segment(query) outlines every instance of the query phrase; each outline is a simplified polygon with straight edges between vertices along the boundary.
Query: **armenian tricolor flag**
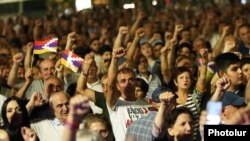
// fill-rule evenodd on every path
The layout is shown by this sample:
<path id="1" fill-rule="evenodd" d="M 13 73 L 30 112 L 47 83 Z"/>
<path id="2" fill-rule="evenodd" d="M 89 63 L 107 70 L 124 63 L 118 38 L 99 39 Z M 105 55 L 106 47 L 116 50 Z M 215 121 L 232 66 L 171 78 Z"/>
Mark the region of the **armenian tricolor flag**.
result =
<path id="1" fill-rule="evenodd" d="M 41 41 L 35 41 L 34 46 L 34 48 L 33 53 L 36 54 L 42 54 L 48 52 L 57 52 L 57 48 L 58 38 L 51 38 L 53 39 L 49 39 Z"/>
<path id="2" fill-rule="evenodd" d="M 81 66 L 84 60 L 80 57 L 72 52 L 70 50 L 66 49 L 63 54 L 61 59 L 61 63 L 72 70 L 72 71 L 77 72 L 78 70 Z"/>

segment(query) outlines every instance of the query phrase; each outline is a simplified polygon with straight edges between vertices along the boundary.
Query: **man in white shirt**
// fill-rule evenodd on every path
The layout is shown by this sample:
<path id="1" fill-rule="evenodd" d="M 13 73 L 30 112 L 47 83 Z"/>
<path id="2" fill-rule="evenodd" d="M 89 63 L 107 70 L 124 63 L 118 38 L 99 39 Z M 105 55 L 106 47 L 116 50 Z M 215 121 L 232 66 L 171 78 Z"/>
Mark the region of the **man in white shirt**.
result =
<path id="1" fill-rule="evenodd" d="M 147 102 L 141 100 L 137 100 L 135 96 L 135 92 L 136 80 L 134 72 L 131 69 L 127 68 L 123 68 L 118 71 L 117 70 L 117 65 L 118 59 L 124 55 L 125 53 L 123 48 L 114 49 L 111 64 L 108 71 L 108 92 L 106 100 L 107 106 L 108 104 L 108 109 L 113 130 L 116 141 L 124 141 L 127 128 L 132 122 L 144 116 L 148 115 L 148 108 L 149 106 Z M 119 91 L 120 95 L 121 96 L 117 95 L 117 93 L 116 89 Z"/>
<path id="2" fill-rule="evenodd" d="M 69 102 L 70 98 L 68 94 L 67 94 L 63 91 L 62 91 L 52 94 L 49 100 L 50 105 L 51 109 L 55 116 L 55 118 L 42 120 L 37 122 L 33 122 L 31 123 L 31 127 L 36 133 L 40 141 L 50 141 L 48 140 L 55 141 L 60 141 L 62 136 L 64 125 L 64 123 L 68 115 L 69 111 Z"/>

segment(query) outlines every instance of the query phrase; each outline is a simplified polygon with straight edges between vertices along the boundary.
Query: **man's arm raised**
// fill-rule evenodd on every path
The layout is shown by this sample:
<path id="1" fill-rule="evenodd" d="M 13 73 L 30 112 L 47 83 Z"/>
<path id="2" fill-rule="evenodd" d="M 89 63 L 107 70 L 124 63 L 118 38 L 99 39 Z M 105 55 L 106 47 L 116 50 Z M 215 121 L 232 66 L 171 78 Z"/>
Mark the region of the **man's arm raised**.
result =
<path id="1" fill-rule="evenodd" d="M 118 48 L 113 50 L 112 58 L 110 66 L 108 70 L 108 92 L 106 100 L 106 102 L 111 109 L 112 109 L 115 104 L 118 97 L 116 94 L 117 94 L 115 90 L 115 81 L 117 73 L 117 67 L 118 59 L 125 55 L 125 50 L 122 48 Z"/>
<path id="2" fill-rule="evenodd" d="M 82 66 L 82 70 L 81 74 L 78 79 L 77 83 L 77 87 L 76 89 L 77 93 L 81 94 L 88 97 L 90 101 L 96 102 L 95 95 L 95 91 L 92 90 L 87 88 L 87 79 L 89 72 L 89 70 L 91 65 L 94 61 L 94 55 L 90 53 L 86 55 L 84 59 L 84 62 Z"/>

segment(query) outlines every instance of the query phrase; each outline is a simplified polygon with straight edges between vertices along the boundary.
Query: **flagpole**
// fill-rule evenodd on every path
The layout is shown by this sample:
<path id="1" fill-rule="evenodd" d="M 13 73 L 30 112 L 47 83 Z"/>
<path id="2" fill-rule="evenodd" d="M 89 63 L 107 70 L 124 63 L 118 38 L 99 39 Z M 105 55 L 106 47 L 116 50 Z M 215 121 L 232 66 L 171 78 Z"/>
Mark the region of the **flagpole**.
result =
<path id="1" fill-rule="evenodd" d="M 31 64 L 30 63 L 30 68 L 32 68 L 34 57 L 34 53 L 32 53 Z"/>

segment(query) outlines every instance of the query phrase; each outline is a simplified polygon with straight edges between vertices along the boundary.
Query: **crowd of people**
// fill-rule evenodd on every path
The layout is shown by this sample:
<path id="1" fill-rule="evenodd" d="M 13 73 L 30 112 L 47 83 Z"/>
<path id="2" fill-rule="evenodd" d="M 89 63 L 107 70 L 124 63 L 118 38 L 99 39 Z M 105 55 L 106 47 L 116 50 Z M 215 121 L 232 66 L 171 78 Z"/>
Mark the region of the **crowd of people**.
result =
<path id="1" fill-rule="evenodd" d="M 242 5 L 236 2 L 234 4 L 226 3 L 218 4 L 208 3 L 201 7 L 177 4 L 161 9 L 153 9 L 149 13 L 139 8 L 125 10 L 109 9 L 101 7 L 63 15 L 52 9 L 42 17 L 29 17 L 24 15 L 12 17 L 5 21 L 0 19 L 0 88 L 1 92 L 0 99 L 1 118 L 0 123 L 0 140 L 7 141 L 78 141 L 82 140 L 95 141 L 203 141 L 204 125 L 208 123 L 208 108 L 221 104 L 218 124 L 233 125 L 250 125 L 250 79 L 250 18 L 249 14 L 250 4 Z M 83 58 L 83 63 L 77 72 L 72 71 L 69 67 L 64 66 L 60 60 L 65 49 L 69 50 Z M 33 54 L 34 41 L 42 41 L 54 37 L 58 38 L 57 52 L 50 52 L 42 54 Z"/>

